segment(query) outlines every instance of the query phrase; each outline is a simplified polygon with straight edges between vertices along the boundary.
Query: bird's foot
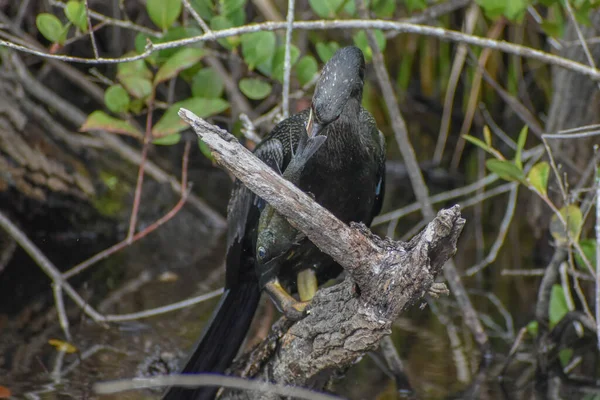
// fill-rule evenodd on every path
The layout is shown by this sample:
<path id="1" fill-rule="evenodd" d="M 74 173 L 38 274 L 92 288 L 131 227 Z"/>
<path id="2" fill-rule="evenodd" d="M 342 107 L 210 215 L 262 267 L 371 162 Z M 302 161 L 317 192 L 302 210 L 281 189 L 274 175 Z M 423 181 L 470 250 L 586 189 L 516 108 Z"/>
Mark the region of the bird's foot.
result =
<path id="1" fill-rule="evenodd" d="M 318 288 L 318 282 L 316 276 L 315 269 L 309 268 L 299 272 L 297 275 L 297 287 L 299 296 L 301 301 L 306 302 L 310 301 L 314 296 Z"/>
<path id="2" fill-rule="evenodd" d="M 264 289 L 269 295 L 275 305 L 281 313 L 283 313 L 286 318 L 295 321 L 299 320 L 305 317 L 307 313 L 306 309 L 310 302 L 302 301 L 298 301 L 291 296 L 281 285 L 277 279 L 274 279 L 266 284 Z"/>

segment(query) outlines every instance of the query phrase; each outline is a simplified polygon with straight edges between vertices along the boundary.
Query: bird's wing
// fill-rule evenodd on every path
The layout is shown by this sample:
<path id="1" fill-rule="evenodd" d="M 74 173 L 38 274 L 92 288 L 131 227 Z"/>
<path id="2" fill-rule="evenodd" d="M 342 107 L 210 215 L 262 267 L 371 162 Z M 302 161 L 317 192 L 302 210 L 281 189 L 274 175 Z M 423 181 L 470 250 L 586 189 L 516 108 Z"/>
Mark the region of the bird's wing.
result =
<path id="1" fill-rule="evenodd" d="M 233 188 L 228 207 L 228 250 L 236 242 L 241 242 L 246 232 L 246 226 L 252 223 L 252 214 L 256 213 L 256 219 L 261 211 L 264 207 L 265 202 L 244 186 L 239 180 L 236 180 Z M 273 138 L 261 143 L 254 153 L 263 162 L 280 174 L 283 168 L 284 156 L 284 150 L 283 145 L 280 140 Z"/>

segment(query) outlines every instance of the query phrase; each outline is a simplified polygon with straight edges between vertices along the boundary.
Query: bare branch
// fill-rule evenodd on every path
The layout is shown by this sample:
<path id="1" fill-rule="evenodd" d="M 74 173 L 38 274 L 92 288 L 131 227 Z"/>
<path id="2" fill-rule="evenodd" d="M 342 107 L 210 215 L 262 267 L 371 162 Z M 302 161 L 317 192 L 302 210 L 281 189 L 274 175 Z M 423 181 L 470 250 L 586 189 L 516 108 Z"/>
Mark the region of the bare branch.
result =
<path id="1" fill-rule="evenodd" d="M 293 23 L 293 29 L 304 30 L 364 29 L 377 29 L 437 37 L 441 40 L 457 42 L 496 50 L 523 57 L 535 59 L 579 73 L 589 77 L 594 80 L 600 80 L 600 72 L 596 69 L 574 61 L 529 47 L 480 37 L 442 28 L 419 25 L 405 22 L 398 22 L 382 20 L 318 20 L 316 21 L 297 21 Z M 218 39 L 261 31 L 273 31 L 287 29 L 287 22 L 266 22 L 216 31 L 184 39 L 155 44 L 140 54 L 135 56 L 118 58 L 105 58 L 93 59 L 59 55 L 46 52 L 15 44 L 5 40 L 0 40 L 0 45 L 19 51 L 51 59 L 90 64 L 113 64 L 133 61 L 145 58 L 156 51 L 185 46 L 195 43 Z"/>

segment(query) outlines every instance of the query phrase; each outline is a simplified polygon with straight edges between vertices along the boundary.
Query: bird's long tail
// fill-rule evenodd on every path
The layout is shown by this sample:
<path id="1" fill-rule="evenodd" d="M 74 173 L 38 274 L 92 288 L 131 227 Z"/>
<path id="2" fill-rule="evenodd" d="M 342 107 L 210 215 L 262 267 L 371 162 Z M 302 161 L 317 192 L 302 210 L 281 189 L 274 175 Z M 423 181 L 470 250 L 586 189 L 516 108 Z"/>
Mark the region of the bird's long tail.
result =
<path id="1" fill-rule="evenodd" d="M 228 368 L 239 349 L 248 331 L 260 298 L 260 292 L 257 280 L 253 280 L 226 290 L 212 317 L 211 321 L 183 370 L 182 374 L 207 373 L 214 373 L 221 374 Z M 189 389 L 171 386 L 164 396 L 162 400 L 206 400 L 213 399 L 219 387 L 202 387 L 194 389 Z"/>

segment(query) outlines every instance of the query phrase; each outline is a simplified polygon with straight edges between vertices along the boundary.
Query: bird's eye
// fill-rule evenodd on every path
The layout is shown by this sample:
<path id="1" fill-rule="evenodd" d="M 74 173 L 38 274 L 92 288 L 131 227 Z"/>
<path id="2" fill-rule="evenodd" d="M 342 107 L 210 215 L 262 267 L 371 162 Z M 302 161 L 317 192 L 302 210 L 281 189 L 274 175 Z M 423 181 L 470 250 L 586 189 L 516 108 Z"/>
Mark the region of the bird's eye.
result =
<path id="1" fill-rule="evenodd" d="M 265 259 L 266 255 L 266 249 L 262 246 L 260 246 L 257 251 L 257 255 L 259 259 L 260 260 L 261 260 Z"/>

